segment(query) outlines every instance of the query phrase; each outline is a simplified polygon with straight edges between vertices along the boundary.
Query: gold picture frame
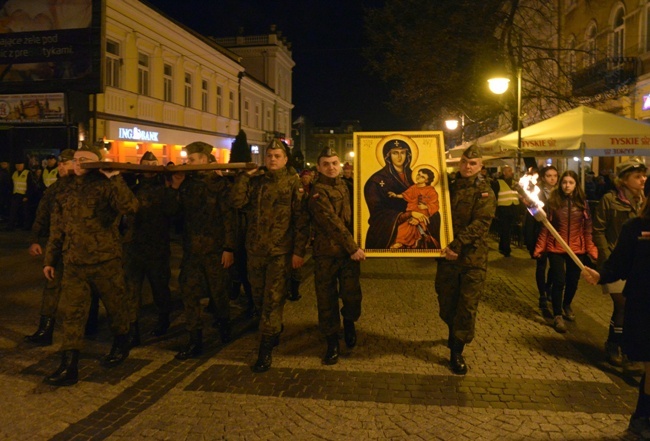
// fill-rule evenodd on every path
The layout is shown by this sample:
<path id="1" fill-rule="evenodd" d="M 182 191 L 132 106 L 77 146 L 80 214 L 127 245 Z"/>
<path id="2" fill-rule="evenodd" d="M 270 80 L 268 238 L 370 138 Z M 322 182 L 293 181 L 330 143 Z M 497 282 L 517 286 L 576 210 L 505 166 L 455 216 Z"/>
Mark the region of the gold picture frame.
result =
<path id="1" fill-rule="evenodd" d="M 416 132 L 354 132 L 354 213 L 355 223 L 354 234 L 356 242 L 364 249 L 368 257 L 440 257 L 442 251 L 453 239 L 448 179 L 446 169 L 443 133 L 439 131 L 420 131 Z"/>

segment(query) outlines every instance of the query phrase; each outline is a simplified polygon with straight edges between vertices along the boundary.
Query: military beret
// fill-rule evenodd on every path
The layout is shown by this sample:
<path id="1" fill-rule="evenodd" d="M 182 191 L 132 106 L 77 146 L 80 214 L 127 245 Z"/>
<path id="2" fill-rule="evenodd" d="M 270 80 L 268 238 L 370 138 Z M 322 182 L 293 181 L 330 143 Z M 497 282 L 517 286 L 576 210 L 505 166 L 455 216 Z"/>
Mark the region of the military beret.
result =
<path id="1" fill-rule="evenodd" d="M 312 174 L 311 170 L 307 169 L 305 169 L 301 171 L 299 175 L 301 177 L 305 176 L 310 175 Z"/>
<path id="2" fill-rule="evenodd" d="M 155 155 L 152 152 L 148 151 L 141 157 L 140 162 L 141 163 L 144 161 L 157 161 L 157 159 Z"/>
<path id="3" fill-rule="evenodd" d="M 69 149 L 65 149 L 60 153 L 59 158 L 60 163 L 61 162 L 65 162 L 70 161 L 75 158 L 74 157 L 75 150 Z"/>
<path id="4" fill-rule="evenodd" d="M 97 147 L 89 145 L 84 144 L 77 150 L 80 151 L 86 151 L 90 152 L 94 154 L 98 157 L 98 161 L 100 161 L 104 158 L 101 152 Z"/>
<path id="5" fill-rule="evenodd" d="M 267 145 L 265 150 L 279 149 L 283 150 L 288 156 L 288 145 L 279 139 L 275 138 Z"/>
<path id="6" fill-rule="evenodd" d="M 353 168 L 352 165 L 347 162 L 342 166 L 343 170 L 351 170 Z"/>
<path id="7" fill-rule="evenodd" d="M 645 164 L 637 160 L 630 160 L 621 163 L 617 165 L 616 170 L 616 175 L 620 178 L 627 173 L 635 171 L 641 171 L 646 172 L 647 168 Z"/>
<path id="8" fill-rule="evenodd" d="M 206 155 L 210 155 L 213 149 L 213 146 L 204 142 L 197 141 L 189 144 L 184 147 L 184 149 L 188 155 L 196 153 L 201 153 Z"/>
<path id="9" fill-rule="evenodd" d="M 476 144 L 472 144 L 466 149 L 464 151 L 462 155 L 463 156 L 469 159 L 478 159 L 482 158 L 482 153 L 480 149 Z"/>
<path id="10" fill-rule="evenodd" d="M 47 160 L 52 159 L 57 159 L 57 156 L 53 154 L 48 154 L 46 157 Z"/>
<path id="11" fill-rule="evenodd" d="M 324 147 L 320 152 L 318 156 L 317 161 L 324 157 L 327 158 L 331 157 L 338 156 L 338 153 L 333 149 L 329 147 Z"/>

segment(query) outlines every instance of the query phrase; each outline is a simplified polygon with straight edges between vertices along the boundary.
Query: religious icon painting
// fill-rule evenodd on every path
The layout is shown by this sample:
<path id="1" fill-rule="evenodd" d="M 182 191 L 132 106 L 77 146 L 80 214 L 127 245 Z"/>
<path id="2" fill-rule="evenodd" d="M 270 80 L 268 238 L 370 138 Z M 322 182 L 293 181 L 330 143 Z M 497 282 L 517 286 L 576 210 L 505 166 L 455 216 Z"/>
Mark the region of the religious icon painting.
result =
<path id="1" fill-rule="evenodd" d="M 355 240 L 365 250 L 367 257 L 440 257 L 442 251 L 453 239 L 448 181 L 446 171 L 443 135 L 441 131 L 416 132 L 354 132 L 354 196 Z"/>

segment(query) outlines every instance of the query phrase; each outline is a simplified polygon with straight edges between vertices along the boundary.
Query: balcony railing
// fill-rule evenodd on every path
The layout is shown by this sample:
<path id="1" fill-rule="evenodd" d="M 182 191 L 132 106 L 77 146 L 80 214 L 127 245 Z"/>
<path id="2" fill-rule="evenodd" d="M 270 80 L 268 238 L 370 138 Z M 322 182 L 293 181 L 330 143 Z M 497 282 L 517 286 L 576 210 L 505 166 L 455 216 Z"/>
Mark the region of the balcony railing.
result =
<path id="1" fill-rule="evenodd" d="M 634 57 L 607 57 L 582 70 L 575 73 L 572 79 L 572 88 L 574 96 L 587 95 L 593 95 L 629 83 L 637 78 L 639 65 L 638 59 Z"/>

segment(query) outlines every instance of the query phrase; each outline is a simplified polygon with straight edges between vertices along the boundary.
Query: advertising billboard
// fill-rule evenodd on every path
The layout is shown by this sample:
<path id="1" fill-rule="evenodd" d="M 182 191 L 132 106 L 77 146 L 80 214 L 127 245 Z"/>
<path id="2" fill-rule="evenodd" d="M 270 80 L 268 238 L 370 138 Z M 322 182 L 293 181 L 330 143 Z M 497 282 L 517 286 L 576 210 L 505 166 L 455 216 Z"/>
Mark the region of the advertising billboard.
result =
<path id="1" fill-rule="evenodd" d="M 103 0 L 0 0 L 0 93 L 10 93 L 53 92 L 65 90 L 73 90 L 91 93 L 100 92 L 102 24 Z"/>

